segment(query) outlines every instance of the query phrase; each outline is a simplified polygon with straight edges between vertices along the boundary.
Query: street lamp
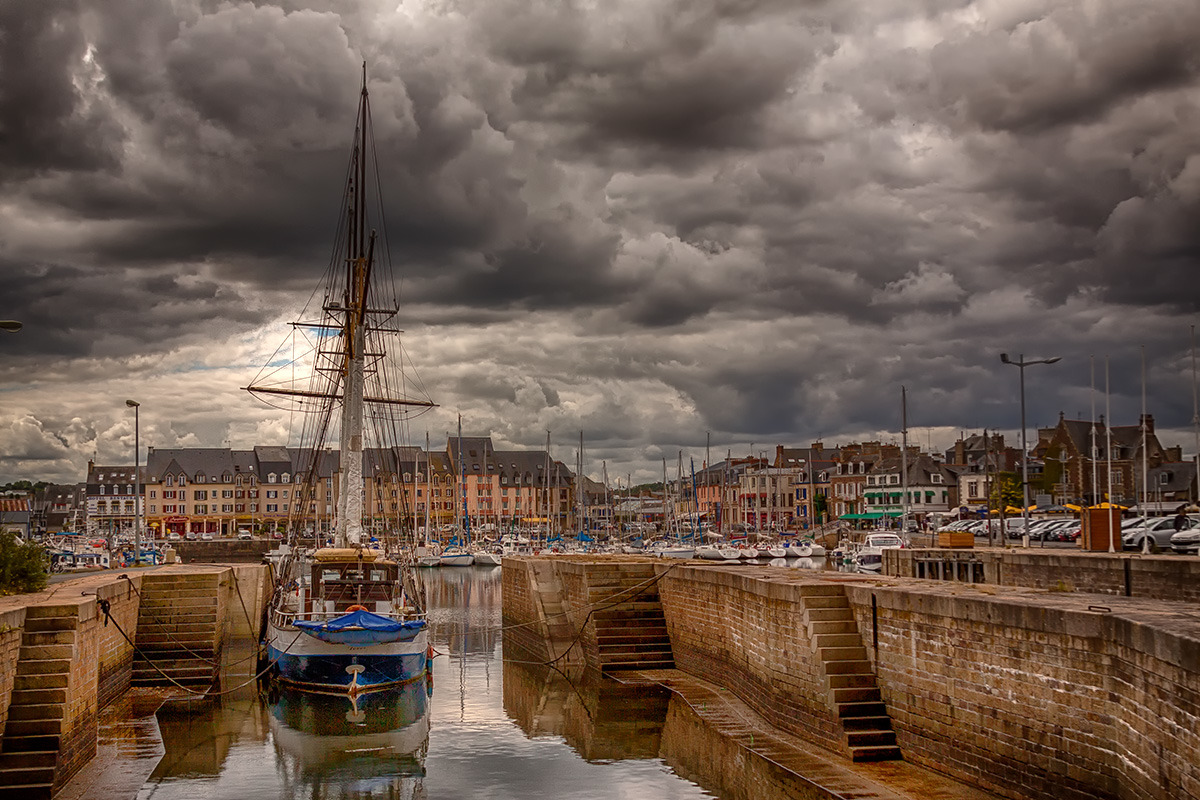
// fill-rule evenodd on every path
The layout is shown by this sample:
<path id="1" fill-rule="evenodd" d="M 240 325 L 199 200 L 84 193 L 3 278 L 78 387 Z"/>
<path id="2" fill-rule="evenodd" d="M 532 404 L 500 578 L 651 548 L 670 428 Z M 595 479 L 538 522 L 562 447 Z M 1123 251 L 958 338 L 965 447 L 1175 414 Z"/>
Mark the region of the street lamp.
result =
<path id="1" fill-rule="evenodd" d="M 1017 360 L 1013 361 L 1007 353 L 1001 353 L 1000 358 L 1003 363 L 1018 366 L 1020 374 L 1021 426 L 1022 462 L 1023 514 L 1023 546 L 1028 548 L 1030 541 L 1029 491 L 1027 467 L 1028 451 L 1026 439 L 1024 373 L 1024 368 L 1031 365 L 1040 364 L 1052 364 L 1059 361 L 1061 357 L 1054 357 L 1046 359 L 1024 360 L 1023 354 L 1019 355 Z"/>
<path id="2" fill-rule="evenodd" d="M 14 320 L 0 320 L 0 329 L 6 330 L 12 332 L 17 332 L 21 330 L 23 326 L 21 322 Z"/>
<path id="3" fill-rule="evenodd" d="M 134 409 L 135 413 L 135 507 L 134 544 L 134 567 L 138 566 L 140 562 L 140 535 L 142 519 L 142 510 L 140 475 L 139 414 L 140 403 L 130 399 L 126 401 L 126 406 Z"/>

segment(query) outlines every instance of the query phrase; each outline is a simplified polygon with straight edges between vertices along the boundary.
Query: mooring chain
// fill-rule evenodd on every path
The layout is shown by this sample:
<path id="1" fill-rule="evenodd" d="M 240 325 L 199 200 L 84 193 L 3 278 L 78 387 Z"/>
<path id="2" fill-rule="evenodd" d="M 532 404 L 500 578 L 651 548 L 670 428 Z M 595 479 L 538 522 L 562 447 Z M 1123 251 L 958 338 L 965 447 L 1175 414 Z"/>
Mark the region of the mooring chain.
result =
<path id="1" fill-rule="evenodd" d="M 110 612 L 110 601 L 97 596 L 97 603 L 105 618 L 104 623 L 105 627 L 111 619 L 114 626 L 137 655 L 141 656 L 156 672 L 171 683 L 188 693 L 208 697 L 215 697 L 231 693 L 239 690 L 258 680 L 275 666 L 282 657 L 289 652 L 291 648 L 304 632 L 298 632 L 293 640 L 276 658 L 271 661 L 259 672 L 244 682 L 228 689 L 215 692 L 207 690 L 196 690 L 180 683 L 165 672 L 135 644 Z"/>

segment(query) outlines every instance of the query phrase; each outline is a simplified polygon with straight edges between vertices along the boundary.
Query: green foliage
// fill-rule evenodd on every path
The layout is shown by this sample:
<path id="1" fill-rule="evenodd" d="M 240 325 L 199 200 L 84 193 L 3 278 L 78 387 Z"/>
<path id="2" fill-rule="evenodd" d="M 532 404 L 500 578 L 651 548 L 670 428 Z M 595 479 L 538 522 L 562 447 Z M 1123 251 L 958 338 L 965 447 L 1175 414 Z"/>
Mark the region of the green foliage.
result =
<path id="1" fill-rule="evenodd" d="M 36 592 L 44 588 L 47 584 L 49 560 L 44 548 L 39 544 L 21 541 L 13 532 L 0 532 L 0 595 Z"/>
<path id="2" fill-rule="evenodd" d="M 36 483 L 26 480 L 18 480 L 6 484 L 0 485 L 0 491 L 6 491 L 10 490 L 21 491 L 41 490 L 50 484 L 46 481 L 37 481 Z"/>
<path id="3" fill-rule="evenodd" d="M 828 499 L 824 493 L 815 493 L 813 501 L 813 516 L 817 524 L 822 523 L 826 518 L 828 511 Z"/>
<path id="4" fill-rule="evenodd" d="M 1000 510 L 1009 506 L 1021 508 L 1023 503 L 1023 494 L 1018 473 L 1014 472 L 1001 472 L 992 477 L 989 499 L 989 509 Z"/>

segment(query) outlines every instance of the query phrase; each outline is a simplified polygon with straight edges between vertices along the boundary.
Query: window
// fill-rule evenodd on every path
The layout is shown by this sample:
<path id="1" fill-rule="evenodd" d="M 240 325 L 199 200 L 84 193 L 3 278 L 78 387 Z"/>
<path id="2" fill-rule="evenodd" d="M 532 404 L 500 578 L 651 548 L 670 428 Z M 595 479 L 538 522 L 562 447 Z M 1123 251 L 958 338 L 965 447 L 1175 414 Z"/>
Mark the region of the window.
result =
<path id="1" fill-rule="evenodd" d="M 931 474 L 931 482 L 937 484 L 943 483 L 943 476 L 939 474 Z"/>
<path id="2" fill-rule="evenodd" d="M 100 484 L 99 489 L 99 494 L 102 495 L 102 496 L 106 494 L 106 486 Z"/>
<path id="3" fill-rule="evenodd" d="M 251 503 L 250 506 L 250 512 L 253 513 L 257 513 L 259 509 L 258 508 L 258 504 L 256 503 Z"/>
<path id="4" fill-rule="evenodd" d="M 290 482 L 290 477 L 289 473 L 283 473 L 281 476 L 280 482 L 285 484 Z"/>
<path id="5" fill-rule="evenodd" d="M 149 494 L 149 495 L 151 499 L 155 499 L 156 497 L 156 492 L 155 490 L 151 490 Z"/>
<path id="6" fill-rule="evenodd" d="M 245 504 L 237 503 L 239 504 L 235 504 L 235 513 L 244 513 L 245 509 Z"/>
<path id="7" fill-rule="evenodd" d="M 194 492 L 194 499 L 199 500 L 208 500 L 208 492 L 205 490 L 198 490 Z"/>
<path id="8" fill-rule="evenodd" d="M 243 479 L 241 475 L 238 475 L 235 481 L 235 485 L 240 488 L 243 484 Z"/>
<path id="9" fill-rule="evenodd" d="M 195 514 L 208 514 L 208 504 L 197 504 L 195 507 Z"/>
<path id="10" fill-rule="evenodd" d="M 149 509 L 149 510 L 151 514 L 156 513 L 156 507 L 155 505 L 151 505 Z"/>
<path id="11" fill-rule="evenodd" d="M 1159 476 L 1159 482 L 1161 485 L 1165 485 L 1169 483 L 1171 478 L 1171 474 L 1167 472 L 1162 472 Z"/>
<path id="12" fill-rule="evenodd" d="M 278 494 L 278 490 L 267 490 L 266 495 L 267 499 L 273 499 L 277 498 Z"/>
<path id="13" fill-rule="evenodd" d="M 197 473 L 194 478 L 194 482 L 202 484 L 206 482 L 206 477 L 204 473 Z"/>
<path id="14" fill-rule="evenodd" d="M 277 511 L 277 504 L 266 504 L 266 510 L 269 514 Z"/>
<path id="15" fill-rule="evenodd" d="M 277 475 L 273 472 L 268 474 L 267 478 L 267 482 L 273 484 L 277 482 Z"/>
<path id="16" fill-rule="evenodd" d="M 233 510 L 232 504 L 222 504 L 221 508 L 223 513 L 231 513 Z"/>
<path id="17" fill-rule="evenodd" d="M 412 478 L 411 473 L 405 472 L 403 476 L 403 481 L 406 483 L 411 482 Z"/>
<path id="18" fill-rule="evenodd" d="M 178 499 L 182 501 L 187 499 L 187 494 L 186 490 L 178 490 Z"/>
<path id="19" fill-rule="evenodd" d="M 165 484 L 168 486 L 174 486 L 174 478 L 170 474 L 166 476 Z"/>

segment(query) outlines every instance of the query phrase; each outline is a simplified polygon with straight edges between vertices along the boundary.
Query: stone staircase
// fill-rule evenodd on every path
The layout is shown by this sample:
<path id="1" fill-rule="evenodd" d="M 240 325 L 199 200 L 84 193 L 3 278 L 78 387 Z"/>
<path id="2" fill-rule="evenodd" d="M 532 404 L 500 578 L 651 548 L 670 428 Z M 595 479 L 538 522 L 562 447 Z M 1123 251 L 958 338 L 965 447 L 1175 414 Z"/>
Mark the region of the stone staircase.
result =
<path id="1" fill-rule="evenodd" d="M 623 564 L 601 569 L 591 569 L 588 574 L 588 605 L 596 608 L 592 615 L 596 641 L 595 660 L 602 674 L 623 670 L 664 669 L 674 668 L 673 654 L 656 582 L 646 583 L 656 575 L 653 564 Z"/>
<path id="2" fill-rule="evenodd" d="M 39 800 L 52 797 L 68 693 L 70 671 L 79 621 L 77 605 L 65 606 L 32 606 L 27 608 L 8 716 L 0 746 L 0 795 L 7 800 Z"/>
<path id="3" fill-rule="evenodd" d="M 832 584 L 818 584 L 801 587 L 805 626 L 822 666 L 830 704 L 841 723 L 852 760 L 857 761 L 895 760 L 902 757 L 886 707 L 843 586 Z"/>
<path id="4" fill-rule="evenodd" d="M 212 685 L 219 675 L 221 643 L 218 575 L 210 574 L 148 576 L 142 582 L 136 637 L 139 652 L 135 653 L 131 681 L 133 686 L 164 686 L 177 684 L 199 687 Z"/>

